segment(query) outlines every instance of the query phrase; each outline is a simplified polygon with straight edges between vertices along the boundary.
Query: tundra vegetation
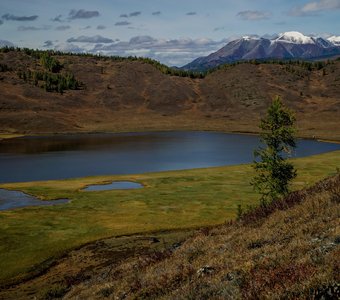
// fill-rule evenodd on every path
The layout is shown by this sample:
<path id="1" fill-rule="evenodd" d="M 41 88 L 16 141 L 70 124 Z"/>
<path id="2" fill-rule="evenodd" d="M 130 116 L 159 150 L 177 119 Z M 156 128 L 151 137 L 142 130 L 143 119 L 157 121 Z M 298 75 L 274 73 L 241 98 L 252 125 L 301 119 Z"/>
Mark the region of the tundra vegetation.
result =
<path id="1" fill-rule="evenodd" d="M 69 204 L 46 207 L 34 207 L 0 212 L 0 251 L 1 285 L 7 285 L 36 275 L 69 250 L 99 239 L 129 234 L 153 232 L 176 229 L 190 229 L 221 224 L 235 219 L 237 212 L 237 205 L 241 204 L 245 207 L 258 205 L 259 194 L 254 193 L 250 184 L 250 177 L 255 174 L 250 164 L 235 166 L 135 175 L 90 177 L 86 178 L 42 182 L 3 184 L 1 188 L 20 190 L 46 200 L 62 198 L 67 198 L 71 200 Z M 336 151 L 315 156 L 296 159 L 294 161 L 298 174 L 292 185 L 292 190 L 298 190 L 305 186 L 310 186 L 325 177 L 335 173 L 335 168 L 340 165 L 340 152 Z M 80 191 L 83 186 L 111 181 L 128 180 L 142 183 L 145 187 L 137 190 L 90 192 Z M 259 232 L 256 236 L 261 237 Z"/>

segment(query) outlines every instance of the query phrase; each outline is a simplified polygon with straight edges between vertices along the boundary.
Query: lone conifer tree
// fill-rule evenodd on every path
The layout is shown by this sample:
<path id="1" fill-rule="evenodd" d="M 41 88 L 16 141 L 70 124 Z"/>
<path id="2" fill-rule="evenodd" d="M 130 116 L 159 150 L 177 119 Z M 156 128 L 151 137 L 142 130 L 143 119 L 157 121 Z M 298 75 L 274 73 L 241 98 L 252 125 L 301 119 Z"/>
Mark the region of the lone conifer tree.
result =
<path id="1" fill-rule="evenodd" d="M 296 177 L 296 171 L 294 167 L 284 156 L 285 153 L 290 153 L 292 149 L 296 147 L 295 138 L 295 126 L 294 128 L 295 117 L 291 111 L 284 107 L 278 95 L 272 102 L 267 112 L 266 117 L 262 119 L 259 127 L 262 131 L 261 136 L 261 141 L 266 147 L 260 147 L 254 151 L 255 160 L 253 166 L 256 172 L 256 176 L 252 179 L 252 184 L 255 190 L 261 194 L 261 204 L 265 205 L 281 196 L 285 196 L 289 191 L 288 186 L 290 181 Z M 255 158 L 260 158 L 259 162 Z"/>

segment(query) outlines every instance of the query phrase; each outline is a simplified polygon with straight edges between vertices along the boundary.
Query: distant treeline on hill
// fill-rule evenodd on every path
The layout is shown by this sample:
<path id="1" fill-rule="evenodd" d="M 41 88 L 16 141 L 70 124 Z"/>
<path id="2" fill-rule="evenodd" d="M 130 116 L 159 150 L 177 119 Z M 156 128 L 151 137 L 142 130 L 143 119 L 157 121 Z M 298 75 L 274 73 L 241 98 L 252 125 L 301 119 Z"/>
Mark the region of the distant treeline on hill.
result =
<path id="1" fill-rule="evenodd" d="M 61 66 L 53 59 L 53 56 L 66 56 L 89 57 L 104 61 L 137 61 L 149 64 L 160 70 L 164 74 L 174 76 L 194 78 L 203 78 L 212 73 L 219 70 L 224 70 L 242 64 L 250 64 L 254 65 L 265 64 L 277 64 L 286 66 L 286 70 L 290 72 L 294 72 L 291 67 L 296 66 L 303 68 L 307 71 L 320 70 L 326 66 L 335 62 L 333 60 L 319 61 L 311 62 L 313 61 L 295 60 L 282 60 L 272 59 L 260 60 L 262 59 L 244 60 L 231 63 L 223 64 L 217 67 L 200 71 L 189 71 L 173 67 L 169 67 L 153 59 L 134 56 L 123 57 L 119 56 L 106 56 L 88 53 L 79 53 L 65 52 L 53 50 L 42 50 L 25 48 L 11 47 L 7 46 L 0 48 L 0 52 L 5 53 L 12 51 L 21 52 L 41 60 L 45 58 L 44 66 L 50 71 L 54 73 L 56 70 L 60 70 Z M 335 59 L 340 61 L 340 58 Z"/>
<path id="2" fill-rule="evenodd" d="M 176 68 L 169 67 L 157 61 L 150 58 L 139 57 L 133 56 L 124 57 L 118 56 L 106 56 L 87 53 L 78 53 L 66 52 L 51 50 L 43 50 L 24 48 L 12 47 L 4 46 L 6 47 L 0 48 L 0 52 L 6 53 L 11 51 L 22 52 L 37 59 L 41 59 L 42 56 L 47 54 L 49 57 L 58 56 L 70 56 L 85 57 L 89 57 L 104 61 L 137 61 L 149 64 L 153 66 L 159 70 L 163 73 L 167 75 L 183 77 L 198 78 L 203 78 L 207 74 L 204 72 L 198 72 L 188 71 Z"/>

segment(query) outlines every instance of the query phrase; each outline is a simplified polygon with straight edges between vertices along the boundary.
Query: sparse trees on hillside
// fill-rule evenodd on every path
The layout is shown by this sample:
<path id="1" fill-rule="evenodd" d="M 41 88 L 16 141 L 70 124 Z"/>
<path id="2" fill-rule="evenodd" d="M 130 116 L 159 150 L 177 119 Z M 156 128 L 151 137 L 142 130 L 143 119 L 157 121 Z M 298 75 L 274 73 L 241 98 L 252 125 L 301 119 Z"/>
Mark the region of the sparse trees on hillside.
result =
<path id="1" fill-rule="evenodd" d="M 265 118 L 261 120 L 260 127 L 262 131 L 261 136 L 261 142 L 265 145 L 254 151 L 255 158 L 260 158 L 260 161 L 255 160 L 253 166 L 256 172 L 256 176 L 252 179 L 252 184 L 255 190 L 261 194 L 261 204 L 264 205 L 280 197 L 288 194 L 289 188 L 289 184 L 296 176 L 296 171 L 294 167 L 284 156 L 285 153 L 290 153 L 292 149 L 296 147 L 295 139 L 294 135 L 295 131 L 294 125 L 295 121 L 295 117 L 291 111 L 284 107 L 279 97 L 276 97 L 269 107 Z"/>
<path id="2" fill-rule="evenodd" d="M 59 61 L 52 56 L 51 56 L 47 53 L 43 53 L 41 56 L 40 61 L 44 68 L 45 68 L 49 71 L 55 73 L 59 72 L 62 66 L 61 65 Z"/>

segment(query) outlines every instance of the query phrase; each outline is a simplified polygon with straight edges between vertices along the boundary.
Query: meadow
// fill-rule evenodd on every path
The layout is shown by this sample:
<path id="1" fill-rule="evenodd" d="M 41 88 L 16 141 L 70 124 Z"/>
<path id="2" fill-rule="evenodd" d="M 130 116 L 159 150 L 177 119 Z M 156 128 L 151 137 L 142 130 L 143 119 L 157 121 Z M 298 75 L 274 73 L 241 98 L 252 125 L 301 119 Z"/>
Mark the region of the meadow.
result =
<path id="1" fill-rule="evenodd" d="M 238 205 L 246 206 L 258 204 L 258 195 L 254 193 L 250 183 L 253 173 L 251 165 L 243 165 L 165 172 L 118 176 L 102 176 L 53 181 L 6 184 L 1 184 L 0 188 L 20 190 L 44 200 L 67 198 L 71 200 L 68 204 L 44 207 L 30 207 L 0 212 L 0 284 L 4 284 L 22 279 L 33 273 L 42 266 L 60 257 L 65 253 L 84 244 L 107 237 L 127 235 L 165 230 L 195 228 L 223 223 L 236 218 Z M 340 151 L 333 152 L 292 160 L 298 171 L 298 176 L 291 187 L 295 190 L 310 186 L 321 179 L 334 174 L 340 165 Z M 118 190 L 94 192 L 87 192 L 80 190 L 87 185 L 114 181 L 127 180 L 142 183 L 144 188 L 136 190 Z"/>

